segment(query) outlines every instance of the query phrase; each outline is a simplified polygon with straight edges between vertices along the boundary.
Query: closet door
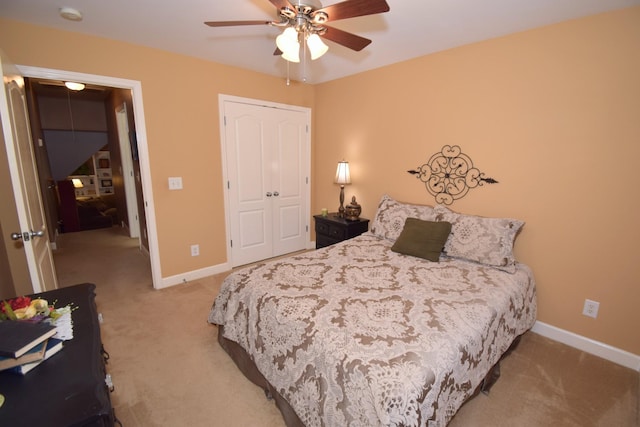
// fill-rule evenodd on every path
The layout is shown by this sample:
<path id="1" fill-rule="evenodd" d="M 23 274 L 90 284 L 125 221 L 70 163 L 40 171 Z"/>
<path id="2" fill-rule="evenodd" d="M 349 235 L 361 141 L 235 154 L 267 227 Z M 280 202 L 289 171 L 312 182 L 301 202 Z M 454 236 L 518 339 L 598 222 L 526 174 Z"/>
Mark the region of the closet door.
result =
<path id="1" fill-rule="evenodd" d="M 227 171 L 228 213 L 232 267 L 304 249 L 308 238 L 308 168 L 309 159 L 308 116 L 304 112 L 235 102 L 225 101 L 223 106 L 225 127 L 224 132 Z"/>

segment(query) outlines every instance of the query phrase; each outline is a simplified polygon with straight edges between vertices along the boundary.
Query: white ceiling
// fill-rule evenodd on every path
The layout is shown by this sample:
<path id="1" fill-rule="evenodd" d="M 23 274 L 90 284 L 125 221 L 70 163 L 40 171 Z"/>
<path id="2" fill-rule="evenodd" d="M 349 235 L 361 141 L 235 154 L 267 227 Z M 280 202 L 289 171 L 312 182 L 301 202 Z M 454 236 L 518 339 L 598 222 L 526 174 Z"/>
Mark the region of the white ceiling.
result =
<path id="1" fill-rule="evenodd" d="M 183 54 L 281 77 L 287 77 L 287 62 L 274 54 L 276 37 L 282 30 L 267 25 L 213 28 L 204 25 L 203 21 L 242 20 L 277 20 L 276 8 L 267 0 L 0 0 L 0 16 L 7 18 L 65 30 L 95 35 Z M 328 41 L 329 52 L 316 61 L 290 65 L 289 73 L 292 79 L 315 83 L 324 82 L 446 49 L 516 32 L 611 10 L 640 5 L 640 0 L 387 0 L 391 10 L 386 13 L 330 22 L 331 26 L 371 39 L 372 43 L 359 53 Z M 57 12 L 61 6 L 74 7 L 83 13 L 83 21 L 75 22 L 62 19 Z M 339 2 L 326 0 L 324 6 Z"/>

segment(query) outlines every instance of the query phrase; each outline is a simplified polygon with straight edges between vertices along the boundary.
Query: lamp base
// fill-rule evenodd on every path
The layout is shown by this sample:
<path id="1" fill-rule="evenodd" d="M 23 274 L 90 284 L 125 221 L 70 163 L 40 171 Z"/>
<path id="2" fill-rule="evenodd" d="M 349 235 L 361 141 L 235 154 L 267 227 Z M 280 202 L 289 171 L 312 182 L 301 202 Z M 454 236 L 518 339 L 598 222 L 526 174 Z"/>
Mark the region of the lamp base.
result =
<path id="1" fill-rule="evenodd" d="M 338 211 L 338 215 L 340 218 L 344 218 L 345 214 L 344 201 L 344 185 L 341 185 L 340 198 L 340 205 Z"/>

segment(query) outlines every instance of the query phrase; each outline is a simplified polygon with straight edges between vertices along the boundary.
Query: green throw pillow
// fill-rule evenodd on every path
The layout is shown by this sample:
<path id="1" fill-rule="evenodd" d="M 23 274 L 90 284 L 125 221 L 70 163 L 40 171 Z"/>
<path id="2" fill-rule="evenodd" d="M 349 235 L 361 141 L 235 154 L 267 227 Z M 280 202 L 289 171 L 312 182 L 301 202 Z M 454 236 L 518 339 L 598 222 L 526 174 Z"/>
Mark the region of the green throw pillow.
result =
<path id="1" fill-rule="evenodd" d="M 437 262 L 451 231 L 452 224 L 444 221 L 440 222 L 427 221 L 414 218 L 407 218 L 403 229 L 391 249 L 392 251 L 407 255 L 418 257 Z"/>

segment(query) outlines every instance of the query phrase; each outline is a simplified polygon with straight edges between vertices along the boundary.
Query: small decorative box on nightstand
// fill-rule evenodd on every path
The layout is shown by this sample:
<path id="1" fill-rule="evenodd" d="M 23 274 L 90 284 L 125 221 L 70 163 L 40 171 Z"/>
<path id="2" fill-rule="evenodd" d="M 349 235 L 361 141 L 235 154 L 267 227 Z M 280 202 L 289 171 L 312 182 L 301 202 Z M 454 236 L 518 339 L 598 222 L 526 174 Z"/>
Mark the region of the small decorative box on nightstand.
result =
<path id="1" fill-rule="evenodd" d="M 328 216 L 314 215 L 315 222 L 316 240 L 316 249 L 331 245 L 357 236 L 367 231 L 369 220 L 362 218 L 355 220 L 349 220 L 339 217 L 337 213 L 329 213 Z"/>

